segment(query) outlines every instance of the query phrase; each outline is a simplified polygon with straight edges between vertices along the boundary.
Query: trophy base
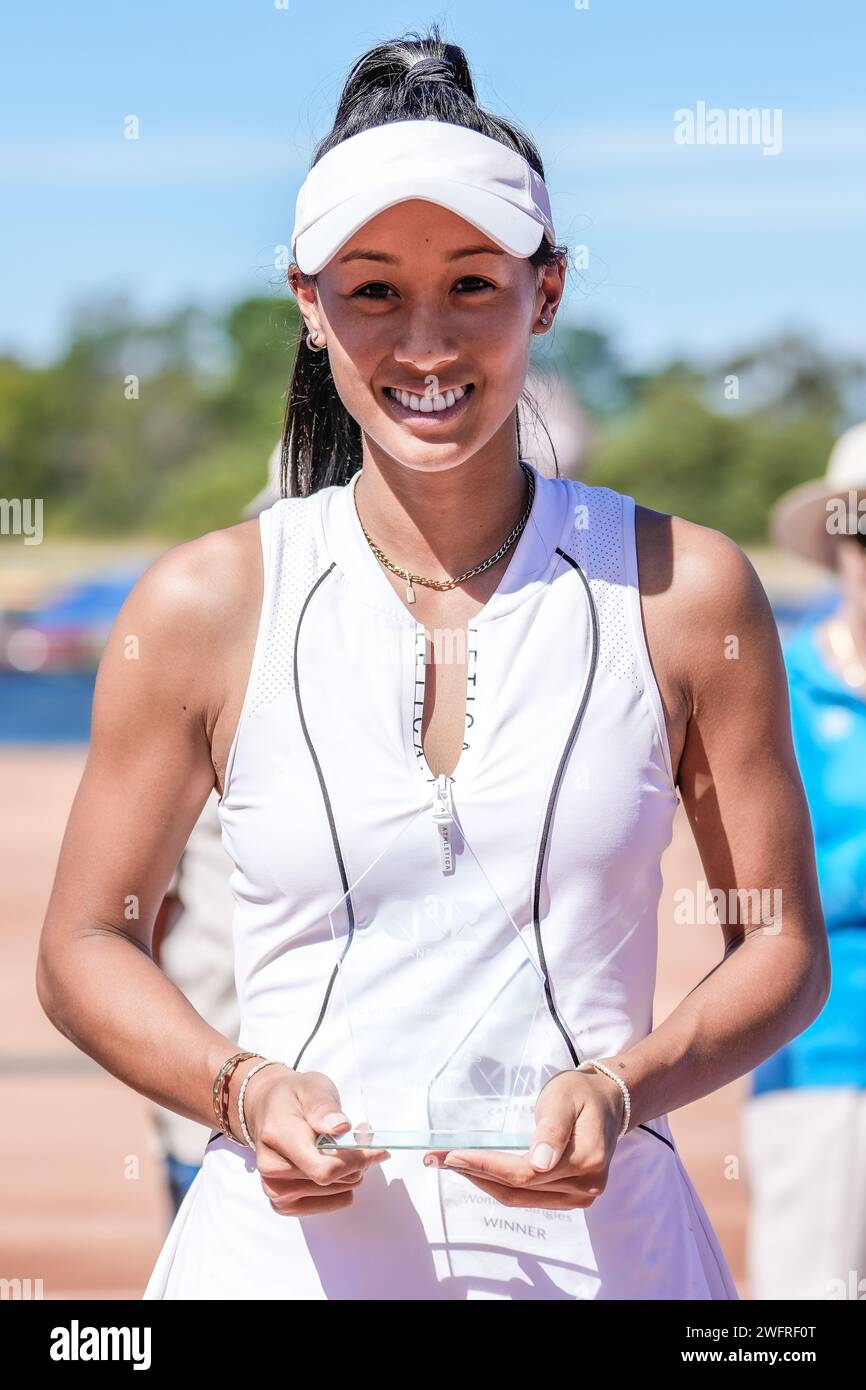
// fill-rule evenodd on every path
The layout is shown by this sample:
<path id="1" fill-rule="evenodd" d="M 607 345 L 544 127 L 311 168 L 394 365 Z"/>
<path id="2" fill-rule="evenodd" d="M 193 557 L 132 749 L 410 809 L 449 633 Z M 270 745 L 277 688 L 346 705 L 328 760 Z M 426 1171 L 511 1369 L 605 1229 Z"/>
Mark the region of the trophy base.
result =
<path id="1" fill-rule="evenodd" d="M 452 1150 L 481 1149 L 528 1152 L 533 1138 L 532 1132 L 470 1131 L 404 1131 L 359 1129 L 338 1136 L 320 1135 L 315 1142 L 318 1150 L 331 1153 L 343 1150 L 365 1150 L 398 1149 L 447 1152 Z"/>

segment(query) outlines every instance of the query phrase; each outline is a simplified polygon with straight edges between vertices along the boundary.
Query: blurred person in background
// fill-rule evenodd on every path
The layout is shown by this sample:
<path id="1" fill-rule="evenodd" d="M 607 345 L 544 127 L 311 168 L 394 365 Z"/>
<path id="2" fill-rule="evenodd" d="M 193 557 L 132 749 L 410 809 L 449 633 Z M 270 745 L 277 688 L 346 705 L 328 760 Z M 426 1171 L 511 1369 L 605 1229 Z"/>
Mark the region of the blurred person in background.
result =
<path id="1" fill-rule="evenodd" d="M 785 646 L 795 748 L 810 807 L 815 839 L 818 873 L 831 956 L 832 984 L 826 1005 L 809 1027 L 755 1069 L 744 1116 L 750 1195 L 748 1254 L 750 1294 L 754 1298 L 858 1298 L 866 1265 L 866 776 L 866 422 L 843 433 L 832 451 L 824 479 L 800 485 L 779 499 L 770 522 L 777 545 L 832 570 L 839 588 L 839 603 L 830 614 L 804 622 Z"/>
<path id="2" fill-rule="evenodd" d="M 241 1023 L 235 986 L 232 932 L 234 900 L 229 883 L 232 861 L 224 849 L 218 811 L 218 793 L 214 790 L 204 807 L 171 880 L 154 925 L 153 959 L 200 1013 L 217 1030 L 236 1041 Z M 155 1142 L 163 1160 L 173 1219 L 200 1165 L 210 1132 L 208 1127 L 163 1106 L 154 1106 Z M 243 511 L 243 519 L 250 520 L 279 499 L 280 441 L 269 456 L 267 483 Z"/>

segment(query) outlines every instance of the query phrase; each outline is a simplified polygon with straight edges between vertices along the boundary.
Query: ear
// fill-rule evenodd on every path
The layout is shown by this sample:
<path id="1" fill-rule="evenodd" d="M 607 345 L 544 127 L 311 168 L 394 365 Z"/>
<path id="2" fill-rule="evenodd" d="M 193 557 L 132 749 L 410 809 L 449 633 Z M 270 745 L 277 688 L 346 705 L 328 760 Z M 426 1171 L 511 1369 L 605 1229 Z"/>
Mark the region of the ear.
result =
<path id="1" fill-rule="evenodd" d="M 288 270 L 287 282 L 298 303 L 299 310 L 304 320 L 305 329 L 311 333 L 314 339 L 324 335 L 318 313 L 318 298 L 315 277 L 306 275 L 300 271 L 295 263 Z"/>

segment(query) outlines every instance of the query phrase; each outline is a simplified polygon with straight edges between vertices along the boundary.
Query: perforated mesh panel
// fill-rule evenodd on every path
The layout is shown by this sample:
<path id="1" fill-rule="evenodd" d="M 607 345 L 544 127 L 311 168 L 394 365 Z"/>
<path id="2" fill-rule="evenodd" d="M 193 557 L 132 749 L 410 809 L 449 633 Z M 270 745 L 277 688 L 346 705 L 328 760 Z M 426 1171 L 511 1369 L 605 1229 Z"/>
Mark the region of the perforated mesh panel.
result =
<path id="1" fill-rule="evenodd" d="M 250 704 L 253 713 L 294 690 L 293 655 L 296 626 L 304 600 L 321 572 L 322 566 L 316 552 L 310 507 L 320 505 L 320 498 L 314 493 L 310 497 L 281 499 L 272 506 L 270 544 L 268 610 L 266 642 Z"/>
<path id="2" fill-rule="evenodd" d="M 571 536 L 572 552 L 587 576 L 597 609 L 599 628 L 599 666 L 618 679 L 629 681 L 639 693 L 643 690 L 643 679 L 634 648 L 627 606 L 630 602 L 623 546 L 623 501 L 620 494 L 610 489 L 574 481 L 574 524 Z"/>

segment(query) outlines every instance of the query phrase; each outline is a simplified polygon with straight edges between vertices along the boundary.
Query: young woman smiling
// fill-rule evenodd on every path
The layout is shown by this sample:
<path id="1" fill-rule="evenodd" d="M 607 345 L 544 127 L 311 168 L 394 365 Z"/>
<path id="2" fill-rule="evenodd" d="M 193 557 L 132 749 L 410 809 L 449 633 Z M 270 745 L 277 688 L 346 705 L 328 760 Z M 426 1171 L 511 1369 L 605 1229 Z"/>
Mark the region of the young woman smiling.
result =
<path id="1" fill-rule="evenodd" d="M 216 1117 L 214 1134 L 153 1271 L 145 1298 L 476 1299 L 736 1299 L 722 1251 L 674 1144 L 666 1114 L 740 1076 L 812 1021 L 827 996 L 827 956 L 806 807 L 791 745 L 783 664 L 769 604 L 746 557 L 725 535 L 641 507 L 617 492 L 543 474 L 522 456 L 518 412 L 533 336 L 549 332 L 563 295 L 567 254 L 555 241 L 541 158 L 528 137 L 477 105 L 464 53 L 435 34 L 382 44 L 356 62 L 298 199 L 290 280 L 303 320 L 285 424 L 283 498 L 259 518 L 171 549 L 140 580 L 116 622 L 99 669 L 90 756 L 67 830 L 39 953 L 39 998 L 56 1025 L 131 1087 L 193 1118 Z M 348 1132 L 339 1083 L 347 1057 L 329 1023 L 334 978 L 329 909 L 434 792 L 452 808 L 509 914 L 538 952 L 547 1008 L 568 1053 L 538 1094 L 528 1152 L 353 1150 L 322 1151 L 317 1136 Z M 149 958 L 150 925 L 188 834 L 215 783 L 237 904 L 234 929 L 242 1050 L 207 1026 Z M 658 1028 L 652 1028 L 660 865 L 681 796 L 713 886 L 782 889 L 784 930 L 725 925 L 723 959 Z M 409 1056 L 429 1005 L 425 973 L 415 971 L 404 1031 L 393 1042 Z M 396 863 L 380 880 L 383 910 L 407 891 Z M 470 1000 L 484 983 L 454 966 L 453 988 Z M 398 998 L 406 983 L 398 975 L 379 983 Z"/>

